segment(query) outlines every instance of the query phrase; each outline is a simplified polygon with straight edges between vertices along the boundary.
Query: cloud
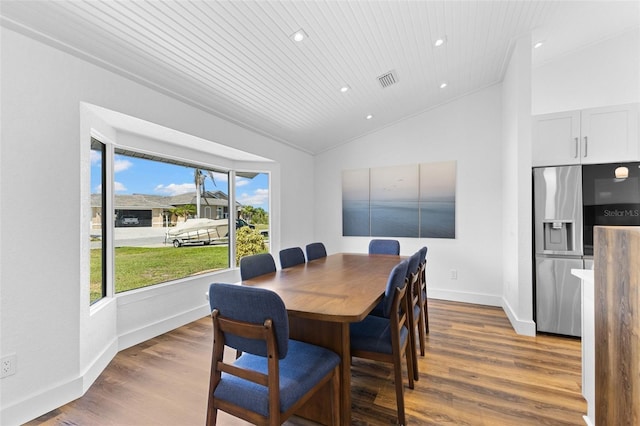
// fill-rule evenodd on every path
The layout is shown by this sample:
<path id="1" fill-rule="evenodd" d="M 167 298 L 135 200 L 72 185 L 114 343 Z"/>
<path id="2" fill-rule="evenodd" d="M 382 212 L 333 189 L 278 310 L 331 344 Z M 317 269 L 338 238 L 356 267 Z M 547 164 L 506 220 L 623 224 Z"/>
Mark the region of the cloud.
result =
<path id="1" fill-rule="evenodd" d="M 240 187 L 245 186 L 251 183 L 251 180 L 246 178 L 240 177 L 236 177 L 236 187 Z"/>
<path id="2" fill-rule="evenodd" d="M 176 184 L 173 183 L 168 185 L 157 185 L 154 189 L 155 192 L 165 195 L 170 195 L 170 196 L 182 194 L 190 192 L 195 192 L 196 188 L 194 183 L 190 183 Z"/>
<path id="3" fill-rule="evenodd" d="M 90 153 L 90 160 L 92 165 L 100 164 L 102 155 L 99 151 L 93 150 L 91 150 Z"/>
<path id="4" fill-rule="evenodd" d="M 269 198 L 269 193 L 268 189 L 256 189 L 253 194 L 243 193 L 238 197 L 237 201 L 244 205 L 261 206 L 267 206 Z"/>
<path id="5" fill-rule="evenodd" d="M 114 182 L 114 192 L 123 192 L 127 191 L 127 189 L 122 183 L 115 181 Z"/>
<path id="6" fill-rule="evenodd" d="M 119 159 L 115 159 L 114 162 L 114 173 L 117 173 L 128 169 L 133 166 L 133 163 L 128 160 Z"/>

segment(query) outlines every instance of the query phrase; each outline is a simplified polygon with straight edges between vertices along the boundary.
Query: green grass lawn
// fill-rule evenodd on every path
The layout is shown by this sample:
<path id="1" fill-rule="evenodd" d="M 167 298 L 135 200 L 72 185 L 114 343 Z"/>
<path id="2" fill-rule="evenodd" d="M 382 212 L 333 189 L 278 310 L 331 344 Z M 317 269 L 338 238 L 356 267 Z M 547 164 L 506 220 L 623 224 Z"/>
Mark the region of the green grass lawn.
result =
<path id="1" fill-rule="evenodd" d="M 172 247 L 120 247 L 115 249 L 115 281 L 116 293 L 187 277 L 229 267 L 228 258 L 228 246 L 196 246 L 176 248 Z M 101 249 L 92 249 L 91 254 L 91 301 L 97 300 L 101 294 L 100 288 L 101 282 Z"/>

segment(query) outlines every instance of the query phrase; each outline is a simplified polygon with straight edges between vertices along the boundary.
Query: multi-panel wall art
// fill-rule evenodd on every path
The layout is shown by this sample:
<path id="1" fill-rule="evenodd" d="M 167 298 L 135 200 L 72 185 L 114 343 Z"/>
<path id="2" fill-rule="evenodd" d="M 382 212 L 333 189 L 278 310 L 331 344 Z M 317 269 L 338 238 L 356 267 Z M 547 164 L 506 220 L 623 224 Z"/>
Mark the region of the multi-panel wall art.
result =
<path id="1" fill-rule="evenodd" d="M 364 169 L 344 170 L 342 178 L 342 202 L 343 236 L 407 237 L 422 238 L 455 238 L 456 161 L 431 163 Z"/>

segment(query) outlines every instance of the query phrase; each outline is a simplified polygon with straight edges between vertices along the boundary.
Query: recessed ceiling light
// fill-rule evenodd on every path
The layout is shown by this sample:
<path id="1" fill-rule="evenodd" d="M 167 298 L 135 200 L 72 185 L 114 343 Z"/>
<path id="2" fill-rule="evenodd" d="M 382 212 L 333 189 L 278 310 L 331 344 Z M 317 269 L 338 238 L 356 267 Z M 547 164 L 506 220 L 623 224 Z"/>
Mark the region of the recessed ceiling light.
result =
<path id="1" fill-rule="evenodd" d="M 444 82 L 440 84 L 440 88 L 442 89 L 446 88 L 448 84 L 445 82 Z"/>
<path id="2" fill-rule="evenodd" d="M 533 49 L 537 49 L 543 45 L 544 43 L 543 41 L 539 41 L 535 43 L 533 47 L 535 48 Z"/>
<path id="3" fill-rule="evenodd" d="M 350 88 L 348 85 L 345 85 L 341 87 L 340 90 L 343 93 L 347 92 Z"/>
<path id="4" fill-rule="evenodd" d="M 371 114 L 367 115 L 366 118 L 367 120 L 371 120 L 373 117 L 373 115 Z"/>
<path id="5" fill-rule="evenodd" d="M 440 47 L 445 44 L 446 40 L 446 37 L 441 37 L 443 38 L 439 38 L 434 42 L 434 46 L 436 47 Z"/>
<path id="6" fill-rule="evenodd" d="M 290 37 L 292 39 L 297 42 L 301 42 L 302 41 L 308 37 L 304 30 L 303 29 L 299 29 L 299 30 L 293 33 Z"/>

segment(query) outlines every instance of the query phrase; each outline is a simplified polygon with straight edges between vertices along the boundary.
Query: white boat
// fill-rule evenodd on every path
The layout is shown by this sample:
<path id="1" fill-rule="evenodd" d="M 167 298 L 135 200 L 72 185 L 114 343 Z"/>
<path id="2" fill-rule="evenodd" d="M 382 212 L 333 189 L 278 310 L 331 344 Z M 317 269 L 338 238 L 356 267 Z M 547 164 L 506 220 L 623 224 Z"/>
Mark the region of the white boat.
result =
<path id="1" fill-rule="evenodd" d="M 198 218 L 200 219 L 188 219 L 184 222 L 179 224 L 167 232 L 166 240 L 171 241 L 176 248 L 187 244 L 210 244 L 217 240 L 225 239 L 228 237 L 229 221 L 226 219 L 215 220 Z"/>

